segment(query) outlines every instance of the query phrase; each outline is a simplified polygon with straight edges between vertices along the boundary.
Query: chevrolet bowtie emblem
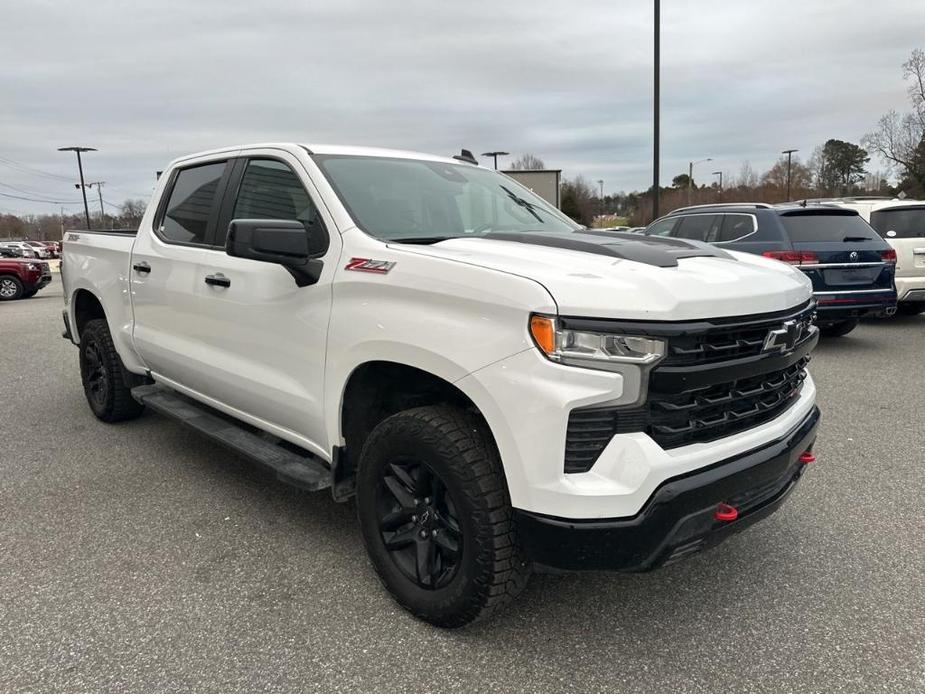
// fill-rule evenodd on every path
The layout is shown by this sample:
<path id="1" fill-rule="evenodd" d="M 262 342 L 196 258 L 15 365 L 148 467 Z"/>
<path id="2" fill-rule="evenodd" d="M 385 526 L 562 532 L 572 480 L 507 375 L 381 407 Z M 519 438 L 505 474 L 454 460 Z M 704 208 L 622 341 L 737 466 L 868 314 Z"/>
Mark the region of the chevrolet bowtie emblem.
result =
<path id="1" fill-rule="evenodd" d="M 789 320 L 784 322 L 781 328 L 769 331 L 764 342 L 762 352 L 778 351 L 786 353 L 792 351 L 794 347 L 800 340 L 804 333 L 804 324 L 795 320 Z"/>

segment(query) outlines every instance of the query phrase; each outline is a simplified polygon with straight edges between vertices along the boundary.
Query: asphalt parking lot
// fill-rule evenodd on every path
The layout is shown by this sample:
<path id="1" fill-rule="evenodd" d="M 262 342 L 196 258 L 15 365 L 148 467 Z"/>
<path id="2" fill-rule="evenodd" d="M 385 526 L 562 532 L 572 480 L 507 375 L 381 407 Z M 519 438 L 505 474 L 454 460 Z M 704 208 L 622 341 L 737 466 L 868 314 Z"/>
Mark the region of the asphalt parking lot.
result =
<path id="1" fill-rule="evenodd" d="M 782 511 L 714 550 L 652 574 L 537 576 L 514 606 L 491 622 L 449 633 L 416 621 L 394 605 L 372 574 L 358 534 L 352 504 L 336 505 L 327 493 L 313 495 L 288 489 L 217 446 L 154 414 L 115 427 L 97 422 L 83 400 L 75 348 L 60 338 L 61 290 L 56 282 L 31 300 L 0 304 L 0 692 L 195 691 L 612 692 L 925 692 L 925 383 L 925 316 L 867 323 L 847 337 L 821 344 L 811 365 L 824 414 L 815 463 Z"/>

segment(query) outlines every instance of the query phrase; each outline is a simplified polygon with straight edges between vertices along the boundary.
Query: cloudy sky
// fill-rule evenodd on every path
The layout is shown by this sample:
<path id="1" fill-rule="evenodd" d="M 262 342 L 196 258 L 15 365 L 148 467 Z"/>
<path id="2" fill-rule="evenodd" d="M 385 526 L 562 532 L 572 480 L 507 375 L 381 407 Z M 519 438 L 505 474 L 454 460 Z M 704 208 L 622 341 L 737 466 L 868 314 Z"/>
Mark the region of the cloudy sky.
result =
<path id="1" fill-rule="evenodd" d="M 645 189 L 651 182 L 652 114 L 652 0 L 575 1 L 295 0 L 163 0 L 83 1 L 4 0 L 0 37 L 0 212 L 57 212 L 59 205 L 19 199 L 28 197 L 67 202 L 66 210 L 78 211 L 73 155 L 55 152 L 57 147 L 76 144 L 97 147 L 85 160 L 87 180 L 105 180 L 104 197 L 112 203 L 149 194 L 155 172 L 177 155 L 234 143 L 285 140 L 377 145 L 442 153 L 496 149 L 534 153 L 565 174 L 605 180 L 606 191 Z M 701 181 L 718 169 L 734 177 L 746 159 L 760 173 L 783 148 L 799 148 L 804 156 L 831 136 L 857 142 L 885 110 L 907 105 L 900 66 L 914 47 L 925 47 L 925 2 L 917 0 L 842 1 L 664 0 L 662 4 L 662 181 L 667 183 L 693 159 L 714 158 L 697 168 Z"/>

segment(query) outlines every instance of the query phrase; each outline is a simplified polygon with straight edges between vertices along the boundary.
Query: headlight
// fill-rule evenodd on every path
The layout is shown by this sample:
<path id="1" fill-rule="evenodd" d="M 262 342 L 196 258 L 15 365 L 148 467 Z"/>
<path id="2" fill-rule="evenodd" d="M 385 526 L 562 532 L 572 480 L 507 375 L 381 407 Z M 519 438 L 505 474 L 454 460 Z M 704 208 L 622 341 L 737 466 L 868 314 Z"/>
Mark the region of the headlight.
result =
<path id="1" fill-rule="evenodd" d="M 27 265 L 27 269 L 33 271 L 39 270 L 40 268 L 39 264 L 29 262 Z"/>
<path id="2" fill-rule="evenodd" d="M 666 352 L 666 340 L 645 336 L 570 330 L 561 328 L 555 318 L 541 315 L 532 315 L 530 321 L 530 332 L 538 348 L 551 360 L 569 365 L 608 370 L 608 364 L 634 364 L 651 366 L 663 358 Z"/>

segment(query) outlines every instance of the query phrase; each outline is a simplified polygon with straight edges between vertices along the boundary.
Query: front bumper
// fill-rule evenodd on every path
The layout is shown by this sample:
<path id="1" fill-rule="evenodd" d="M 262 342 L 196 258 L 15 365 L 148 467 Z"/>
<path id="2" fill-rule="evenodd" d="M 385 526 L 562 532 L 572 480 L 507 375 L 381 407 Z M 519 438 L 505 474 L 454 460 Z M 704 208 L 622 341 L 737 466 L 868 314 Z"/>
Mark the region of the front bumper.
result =
<path id="1" fill-rule="evenodd" d="M 716 544 L 774 512 L 784 501 L 803 474 L 806 465 L 799 461 L 799 455 L 813 446 L 820 417 L 819 409 L 814 406 L 807 416 L 785 436 L 756 450 L 724 460 L 711 467 L 669 479 L 659 486 L 636 516 L 625 518 L 590 520 L 563 519 L 515 509 L 515 515 L 521 540 L 532 560 L 540 566 L 563 570 L 598 570 L 643 571 L 651 570 Z M 712 516 L 721 502 L 738 508 L 738 517 L 732 521 L 718 521 Z"/>
<path id="2" fill-rule="evenodd" d="M 52 279 L 50 274 L 43 274 L 40 279 L 35 285 L 37 289 L 41 289 L 51 283 Z"/>

